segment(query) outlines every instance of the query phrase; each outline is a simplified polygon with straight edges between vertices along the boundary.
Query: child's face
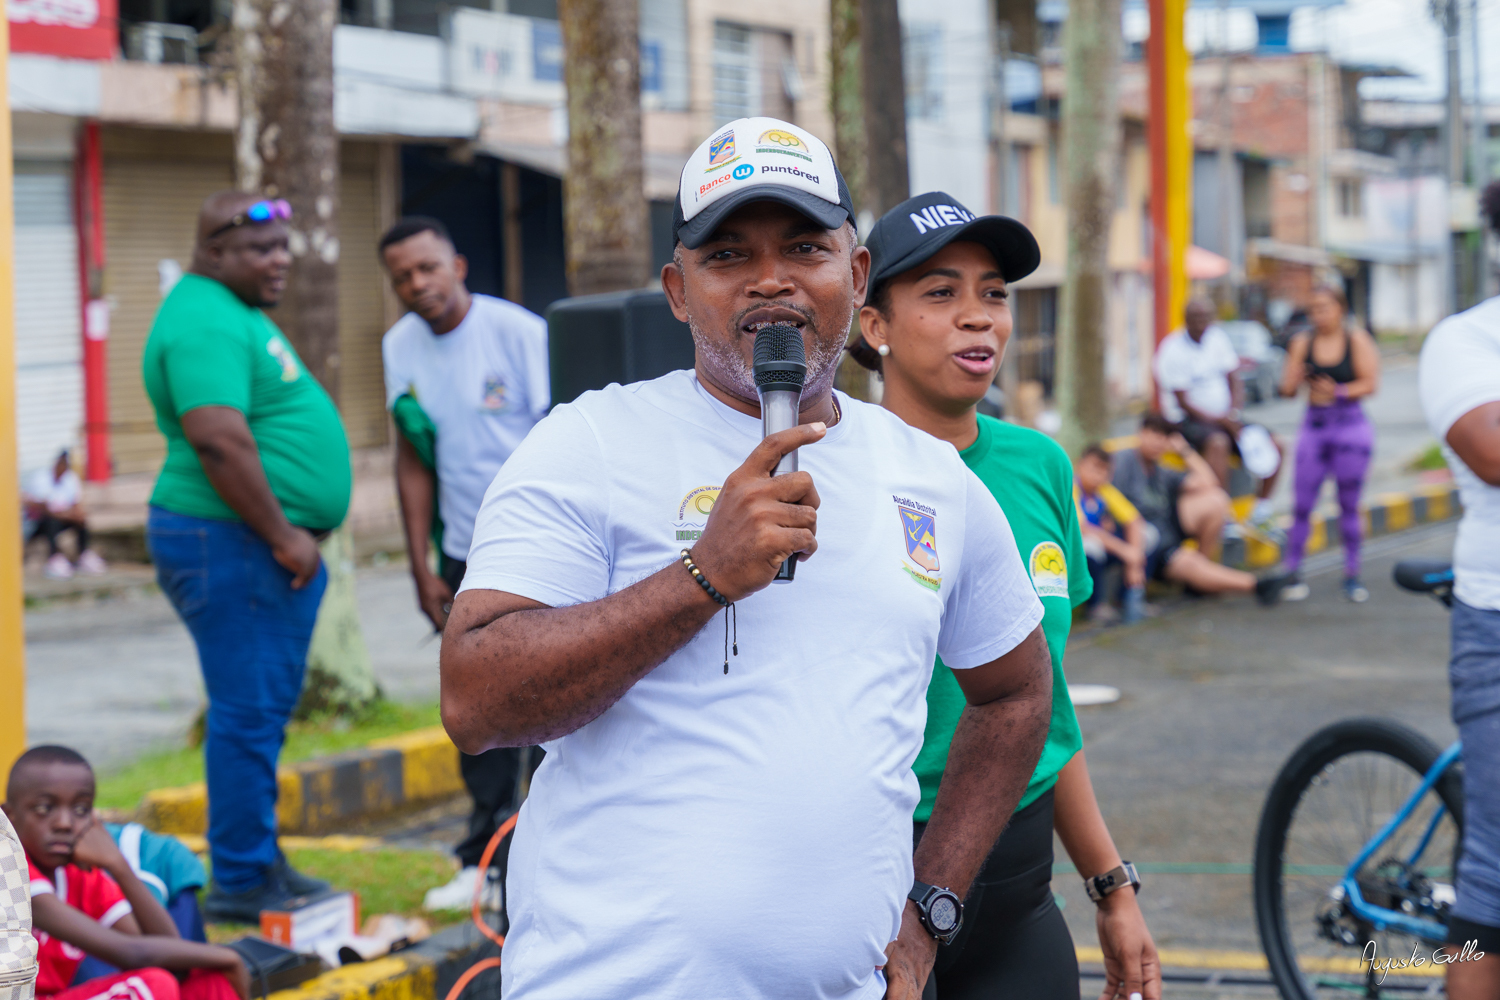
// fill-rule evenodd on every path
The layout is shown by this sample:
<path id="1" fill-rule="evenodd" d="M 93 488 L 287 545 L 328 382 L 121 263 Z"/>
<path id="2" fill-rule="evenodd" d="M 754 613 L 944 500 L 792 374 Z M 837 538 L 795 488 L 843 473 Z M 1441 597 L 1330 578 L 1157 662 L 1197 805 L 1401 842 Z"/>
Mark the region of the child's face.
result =
<path id="1" fill-rule="evenodd" d="M 76 841 L 92 826 L 95 783 L 93 771 L 85 765 L 59 762 L 32 766 L 20 782 L 22 786 L 14 800 L 6 802 L 5 808 L 27 853 L 41 866 L 49 870 L 71 862 Z"/>
<path id="2" fill-rule="evenodd" d="M 1111 479 L 1111 469 L 1110 464 L 1103 461 L 1095 455 L 1086 455 L 1078 461 L 1075 473 L 1081 490 L 1091 494 L 1096 492 Z"/>

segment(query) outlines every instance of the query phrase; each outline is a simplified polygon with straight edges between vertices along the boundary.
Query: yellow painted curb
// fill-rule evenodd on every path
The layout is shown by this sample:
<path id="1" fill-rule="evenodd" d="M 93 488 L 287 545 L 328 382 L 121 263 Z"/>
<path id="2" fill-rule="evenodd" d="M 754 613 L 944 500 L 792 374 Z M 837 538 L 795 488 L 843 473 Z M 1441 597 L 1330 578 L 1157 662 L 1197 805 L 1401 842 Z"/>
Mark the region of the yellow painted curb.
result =
<path id="1" fill-rule="evenodd" d="M 299 762 L 278 769 L 278 827 L 288 833 L 316 832 L 364 816 L 376 816 L 462 792 L 464 788 L 459 762 L 460 754 L 440 725 L 373 741 L 365 747 L 329 757 Z M 139 821 L 154 831 L 179 835 L 205 835 L 208 809 L 206 785 L 201 782 L 186 786 L 153 790 L 146 794 L 137 813 Z M 351 785 L 358 795 L 354 805 L 348 804 Z M 399 755 L 399 788 L 396 776 L 394 753 Z"/>
<path id="2" fill-rule="evenodd" d="M 435 994 L 436 966 L 429 962 L 413 962 L 397 956 L 348 965 L 323 974 L 294 988 L 275 992 L 269 996 L 274 1000 L 432 1000 Z"/>

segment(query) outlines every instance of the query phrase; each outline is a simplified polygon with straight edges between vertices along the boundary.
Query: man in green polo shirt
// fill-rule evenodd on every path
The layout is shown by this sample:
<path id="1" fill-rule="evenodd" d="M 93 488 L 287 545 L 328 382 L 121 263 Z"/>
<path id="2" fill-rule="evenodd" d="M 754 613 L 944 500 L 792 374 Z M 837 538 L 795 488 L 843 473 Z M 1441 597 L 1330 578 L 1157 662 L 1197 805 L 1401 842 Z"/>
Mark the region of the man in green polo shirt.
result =
<path id="1" fill-rule="evenodd" d="M 309 643 L 327 578 L 316 543 L 347 515 L 352 482 L 348 445 L 337 408 L 263 310 L 279 302 L 290 266 L 287 204 L 234 191 L 211 195 L 202 208 L 192 266 L 162 303 L 143 353 L 143 378 L 168 450 L 150 502 L 148 542 L 159 582 L 194 638 L 209 700 L 205 738 L 213 883 L 203 904 L 209 918 L 256 923 L 260 911 L 328 886 L 291 869 L 276 845 L 276 766 L 287 723 L 300 694 Z"/>

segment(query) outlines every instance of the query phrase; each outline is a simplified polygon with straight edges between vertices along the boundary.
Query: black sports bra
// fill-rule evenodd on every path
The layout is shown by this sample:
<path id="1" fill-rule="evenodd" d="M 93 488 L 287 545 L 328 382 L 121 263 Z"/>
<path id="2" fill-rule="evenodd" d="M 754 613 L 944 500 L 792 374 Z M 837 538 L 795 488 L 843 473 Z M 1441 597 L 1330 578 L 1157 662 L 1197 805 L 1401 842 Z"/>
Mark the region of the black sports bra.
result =
<path id="1" fill-rule="evenodd" d="M 1319 374 L 1326 375 L 1337 383 L 1350 383 L 1356 379 L 1352 358 L 1352 339 L 1349 333 L 1345 330 L 1345 351 L 1342 359 L 1333 366 L 1325 366 L 1313 361 L 1313 342 L 1315 335 L 1310 335 L 1306 365 L 1309 377 Z"/>

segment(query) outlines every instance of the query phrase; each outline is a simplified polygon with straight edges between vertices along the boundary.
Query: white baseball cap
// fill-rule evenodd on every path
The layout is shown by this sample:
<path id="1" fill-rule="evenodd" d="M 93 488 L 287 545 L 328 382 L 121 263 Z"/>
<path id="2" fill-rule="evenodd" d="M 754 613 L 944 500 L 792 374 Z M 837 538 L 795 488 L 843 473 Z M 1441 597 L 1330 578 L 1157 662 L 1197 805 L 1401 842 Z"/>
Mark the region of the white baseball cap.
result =
<path id="1" fill-rule="evenodd" d="M 729 214 L 748 203 L 765 199 L 786 204 L 828 229 L 837 229 L 855 216 L 851 196 L 826 144 L 805 129 L 777 119 L 758 117 L 734 120 L 719 128 L 694 151 L 683 168 L 674 210 L 673 235 L 691 250 L 703 244 Z"/>

